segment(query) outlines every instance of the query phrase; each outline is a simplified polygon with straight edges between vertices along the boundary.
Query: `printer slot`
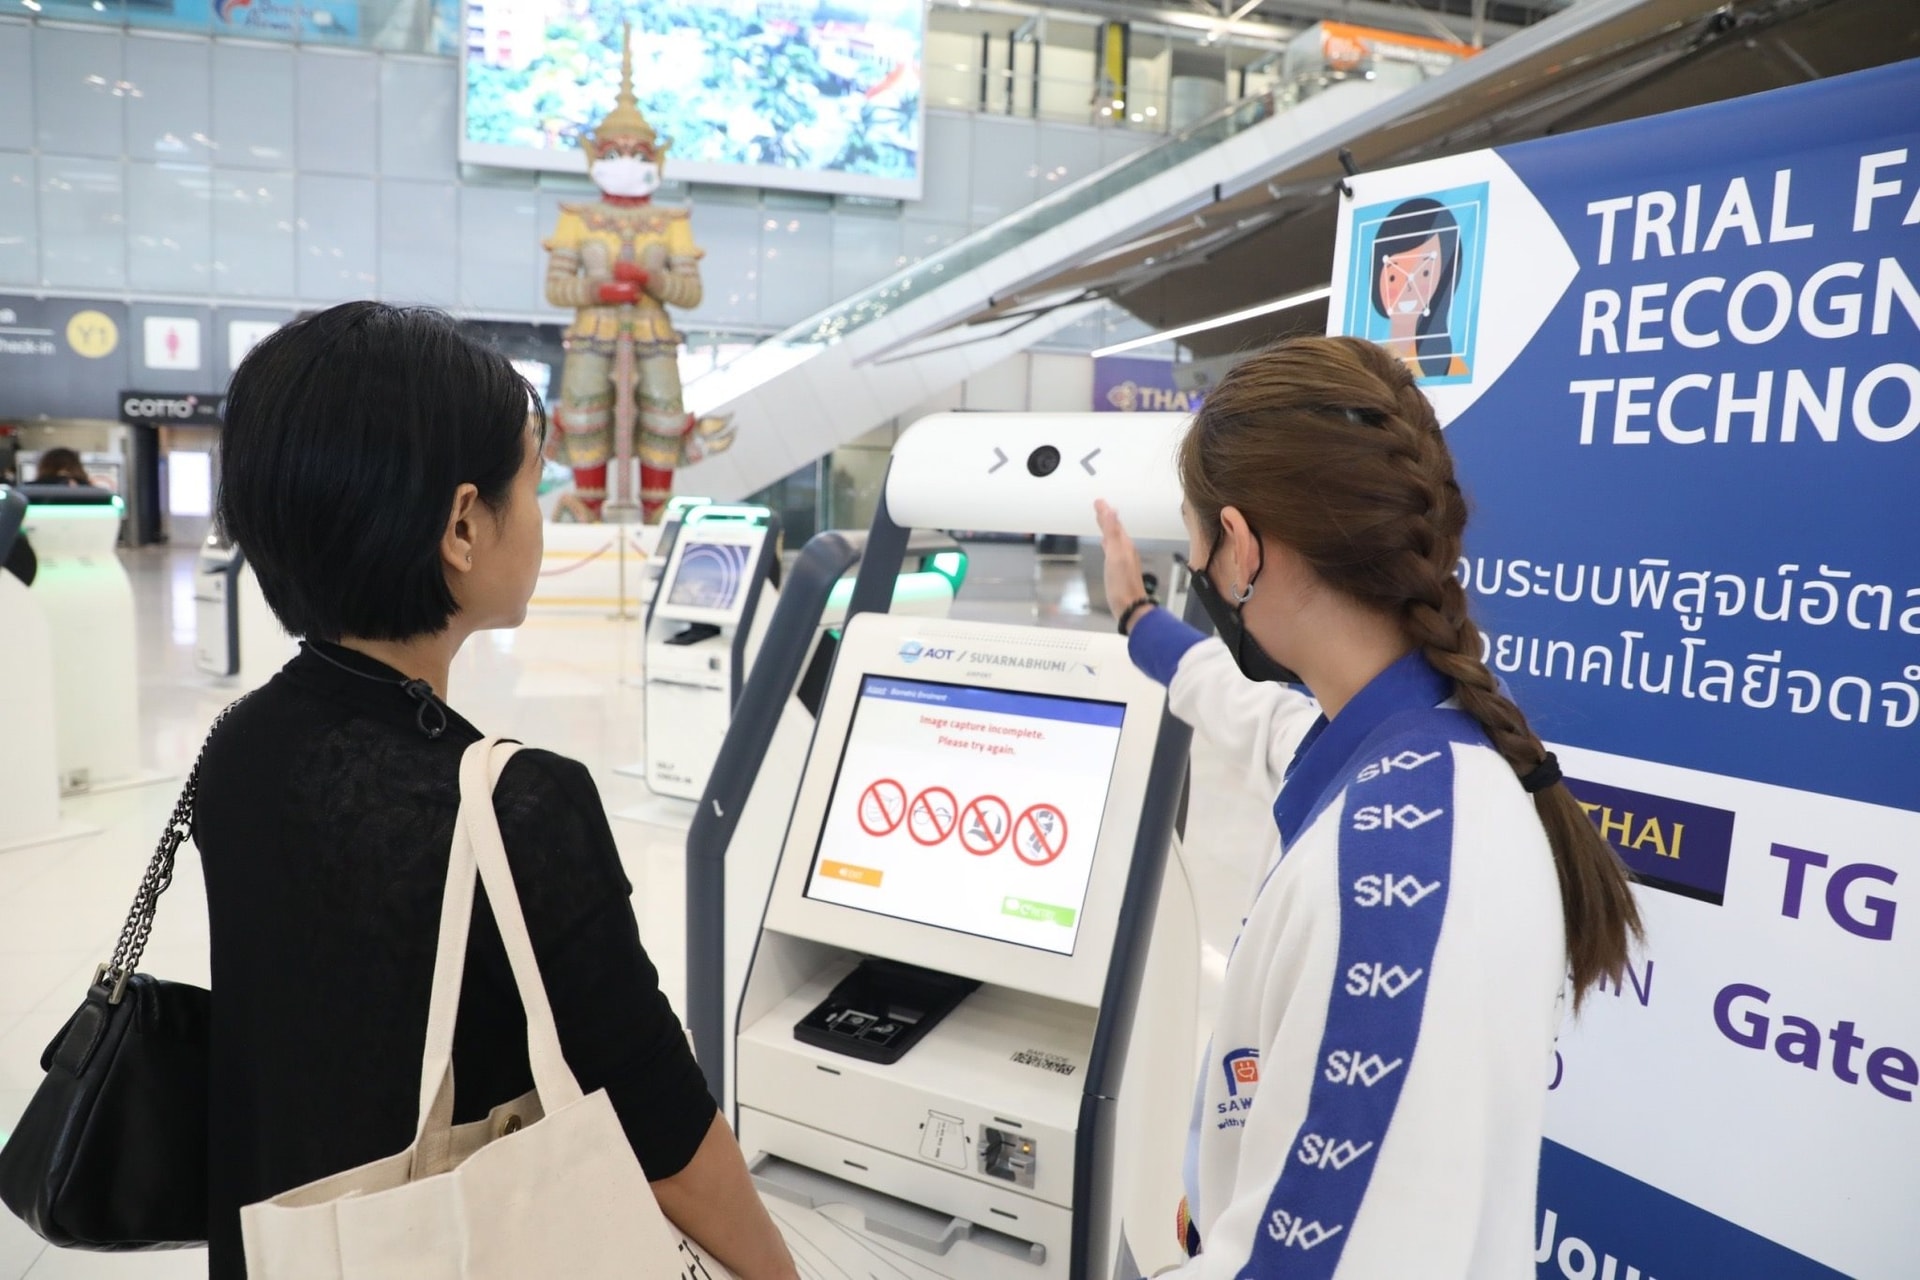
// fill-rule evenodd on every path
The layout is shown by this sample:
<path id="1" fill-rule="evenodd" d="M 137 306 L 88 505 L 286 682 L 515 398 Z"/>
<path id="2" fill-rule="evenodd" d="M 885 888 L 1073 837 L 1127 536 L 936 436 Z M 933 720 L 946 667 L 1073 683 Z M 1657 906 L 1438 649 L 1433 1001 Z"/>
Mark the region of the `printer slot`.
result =
<path id="1" fill-rule="evenodd" d="M 901 1199 L 764 1152 L 750 1164 L 750 1172 L 761 1192 L 810 1211 L 834 1204 L 846 1204 L 862 1215 L 867 1232 L 944 1258 L 960 1240 L 1016 1260 L 1044 1267 L 1047 1254 L 1045 1246 Z"/>

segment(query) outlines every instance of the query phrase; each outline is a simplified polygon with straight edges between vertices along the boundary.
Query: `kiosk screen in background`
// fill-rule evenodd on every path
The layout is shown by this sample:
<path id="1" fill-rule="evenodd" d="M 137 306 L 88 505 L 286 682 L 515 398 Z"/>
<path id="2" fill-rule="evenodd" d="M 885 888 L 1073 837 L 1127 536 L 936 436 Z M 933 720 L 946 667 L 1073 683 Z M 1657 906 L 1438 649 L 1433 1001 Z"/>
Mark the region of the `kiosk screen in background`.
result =
<path id="1" fill-rule="evenodd" d="M 864 677 L 805 894 L 816 900 L 1061 954 L 1073 954 L 1123 724 L 1124 704 L 868 675 Z"/>
<path id="2" fill-rule="evenodd" d="M 667 604 L 708 609 L 727 610 L 733 607 L 747 573 L 752 548 L 743 544 L 690 541 L 686 545 L 667 600 Z"/>

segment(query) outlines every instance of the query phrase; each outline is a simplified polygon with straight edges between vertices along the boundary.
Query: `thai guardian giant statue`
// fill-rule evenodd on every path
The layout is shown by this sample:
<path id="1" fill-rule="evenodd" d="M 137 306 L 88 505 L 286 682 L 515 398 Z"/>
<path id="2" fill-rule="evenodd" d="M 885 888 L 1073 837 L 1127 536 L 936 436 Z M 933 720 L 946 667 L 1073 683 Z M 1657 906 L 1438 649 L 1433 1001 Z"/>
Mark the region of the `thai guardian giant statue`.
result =
<path id="1" fill-rule="evenodd" d="M 670 496 L 674 470 L 731 444 L 731 424 L 725 419 L 696 420 L 684 410 L 677 355 L 682 336 L 673 329 L 666 307 L 698 307 L 702 296 L 698 248 L 692 236 L 688 210 L 653 205 L 668 140 L 659 140 L 638 108 L 633 92 L 630 42 L 623 50 L 621 84 L 615 107 L 580 144 L 588 157 L 590 178 L 604 195 L 597 202 L 563 205 L 554 234 L 544 243 L 549 252 L 545 291 L 550 305 L 577 309 L 567 334 L 556 418 L 561 456 L 574 472 L 576 493 L 565 509 L 576 519 L 598 520 L 609 495 L 609 461 L 614 462 L 610 519 L 654 518 Z M 627 461 L 637 451 L 640 464 L 640 505 L 633 506 Z"/>

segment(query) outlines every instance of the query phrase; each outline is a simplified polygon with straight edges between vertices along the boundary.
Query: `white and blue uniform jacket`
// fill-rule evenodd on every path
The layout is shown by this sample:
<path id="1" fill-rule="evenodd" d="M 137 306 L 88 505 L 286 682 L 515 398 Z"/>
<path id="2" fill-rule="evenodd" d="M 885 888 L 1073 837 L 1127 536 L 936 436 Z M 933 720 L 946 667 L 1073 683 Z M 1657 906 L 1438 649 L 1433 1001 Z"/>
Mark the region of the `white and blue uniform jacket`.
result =
<path id="1" fill-rule="evenodd" d="M 1219 640 L 1206 639 L 1164 610 L 1149 610 L 1134 627 L 1129 651 L 1142 669 L 1169 686 L 1172 711 L 1246 762 L 1251 782 L 1270 788 L 1278 832 L 1228 968 L 1190 1135 L 1186 1188 L 1200 1252 L 1173 1274 L 1183 1280 L 1527 1280 L 1534 1275 L 1532 1229 L 1546 1090 L 1565 983 L 1566 953 L 1559 889 L 1550 849 L 1530 799 L 1476 722 L 1447 704 L 1451 685 L 1416 652 L 1385 670 L 1329 723 L 1307 697 L 1279 685 L 1247 682 Z"/>

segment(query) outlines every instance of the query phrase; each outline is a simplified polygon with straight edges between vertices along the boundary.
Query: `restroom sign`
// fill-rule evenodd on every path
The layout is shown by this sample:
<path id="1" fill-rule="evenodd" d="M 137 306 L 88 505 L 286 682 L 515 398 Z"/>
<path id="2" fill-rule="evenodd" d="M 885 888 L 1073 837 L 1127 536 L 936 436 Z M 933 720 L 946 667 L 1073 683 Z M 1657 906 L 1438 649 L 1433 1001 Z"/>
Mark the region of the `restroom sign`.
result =
<path id="1" fill-rule="evenodd" d="M 143 319 L 144 366 L 151 370 L 197 372 L 201 369 L 201 325 L 198 319 L 191 317 L 154 315 Z"/>

